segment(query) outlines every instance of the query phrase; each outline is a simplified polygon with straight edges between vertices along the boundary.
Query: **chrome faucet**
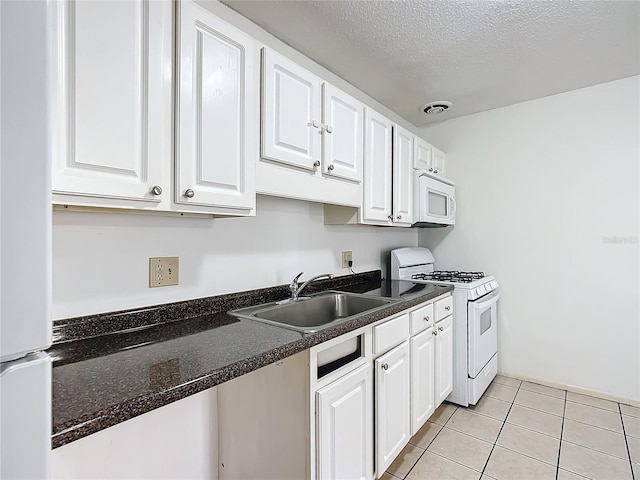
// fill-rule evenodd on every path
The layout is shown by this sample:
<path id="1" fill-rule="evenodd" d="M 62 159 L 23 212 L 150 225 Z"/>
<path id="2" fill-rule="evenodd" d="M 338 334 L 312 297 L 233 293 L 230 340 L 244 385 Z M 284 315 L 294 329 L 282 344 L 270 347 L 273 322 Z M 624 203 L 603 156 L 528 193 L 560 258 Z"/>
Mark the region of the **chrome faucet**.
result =
<path id="1" fill-rule="evenodd" d="M 291 293 L 291 301 L 297 301 L 302 290 L 310 283 L 316 280 L 324 278 L 332 279 L 334 275 L 330 274 L 323 274 L 315 276 L 310 279 L 306 281 L 300 286 L 298 286 L 298 279 L 302 276 L 304 272 L 300 272 L 292 281 L 289 286 Z"/>

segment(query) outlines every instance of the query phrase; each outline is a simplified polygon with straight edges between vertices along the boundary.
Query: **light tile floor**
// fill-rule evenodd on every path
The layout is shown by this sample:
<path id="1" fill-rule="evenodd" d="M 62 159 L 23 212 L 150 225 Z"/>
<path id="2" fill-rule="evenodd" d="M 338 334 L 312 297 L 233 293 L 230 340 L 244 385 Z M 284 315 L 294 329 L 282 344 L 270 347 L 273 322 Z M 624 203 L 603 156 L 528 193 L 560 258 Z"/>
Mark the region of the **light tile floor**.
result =
<path id="1" fill-rule="evenodd" d="M 465 408 L 446 403 L 440 406 L 421 430 L 416 434 L 380 480 L 479 480 L 516 480 L 521 479 L 550 480 L 640 480 L 640 408 L 501 376 L 497 376 L 476 406 Z"/>

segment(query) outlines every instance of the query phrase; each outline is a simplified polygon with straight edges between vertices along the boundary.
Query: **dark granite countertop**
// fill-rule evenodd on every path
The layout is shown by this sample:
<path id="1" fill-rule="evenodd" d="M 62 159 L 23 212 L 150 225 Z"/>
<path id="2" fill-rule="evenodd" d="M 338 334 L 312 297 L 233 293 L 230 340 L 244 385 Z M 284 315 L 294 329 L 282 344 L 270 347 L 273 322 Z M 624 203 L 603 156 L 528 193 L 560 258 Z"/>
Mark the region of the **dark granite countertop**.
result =
<path id="1" fill-rule="evenodd" d="M 54 345 L 47 351 L 53 357 L 53 421 L 52 444 L 55 448 L 250 372 L 348 332 L 374 322 L 451 291 L 452 287 L 429 285 L 415 285 L 409 282 L 381 280 L 380 270 L 315 282 L 308 287 L 307 293 L 333 289 L 394 298 L 399 300 L 381 309 L 315 333 L 306 335 L 288 329 L 236 317 L 227 313 L 232 309 L 281 300 L 289 296 L 287 285 L 131 310 L 54 321 Z"/>

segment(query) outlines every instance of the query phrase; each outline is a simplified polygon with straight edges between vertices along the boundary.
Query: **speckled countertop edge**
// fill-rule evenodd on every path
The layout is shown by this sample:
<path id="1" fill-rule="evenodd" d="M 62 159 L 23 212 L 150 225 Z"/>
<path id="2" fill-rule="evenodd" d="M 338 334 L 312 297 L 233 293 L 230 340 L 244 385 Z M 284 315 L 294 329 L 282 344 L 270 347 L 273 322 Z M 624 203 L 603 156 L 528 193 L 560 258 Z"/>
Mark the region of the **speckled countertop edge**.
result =
<path id="1" fill-rule="evenodd" d="M 299 340 L 287 343 L 257 355 L 248 354 L 247 358 L 165 390 L 143 395 L 127 400 L 60 425 L 53 425 L 52 447 L 56 448 L 155 409 L 238 377 L 354 330 L 378 321 L 450 292 L 454 288 L 442 286 L 427 294 L 417 296 L 408 300 L 400 300 L 373 312 L 356 317 L 351 320 L 315 333 L 302 336 Z M 177 309 L 202 312 L 201 305 L 218 306 L 222 303 L 227 309 L 276 300 L 263 300 L 277 294 L 282 287 L 272 288 L 196 300 L 200 305 L 193 309 L 183 303 L 193 302 L 177 302 Z M 369 274 L 343 277 L 318 284 L 314 290 L 338 289 L 360 283 L 380 281 L 379 271 L 373 276 Z M 72 326 L 73 334 L 62 338 L 87 338 L 82 336 L 96 331 L 92 328 L 85 328 L 98 318 L 106 318 L 101 316 L 83 317 L 81 321 L 74 323 L 73 319 L 58 323 Z M 162 317 L 156 313 L 174 304 L 169 304 L 140 310 L 153 311 L 151 324 L 159 323 L 158 319 Z M 140 321 L 139 310 L 130 310 L 132 314 L 138 316 L 133 322 L 138 324 L 138 328 L 151 325 Z M 124 312 L 115 312 L 122 320 Z M 170 321 L 178 321 L 173 316 L 169 315 Z M 76 327 L 83 323 L 80 333 Z"/>

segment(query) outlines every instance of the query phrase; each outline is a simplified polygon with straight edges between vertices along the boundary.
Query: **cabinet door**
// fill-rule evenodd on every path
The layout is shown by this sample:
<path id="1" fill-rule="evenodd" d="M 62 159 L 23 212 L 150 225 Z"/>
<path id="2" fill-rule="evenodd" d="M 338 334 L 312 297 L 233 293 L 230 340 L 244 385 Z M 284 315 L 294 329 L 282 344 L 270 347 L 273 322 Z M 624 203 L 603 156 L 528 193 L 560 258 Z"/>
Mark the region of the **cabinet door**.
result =
<path id="1" fill-rule="evenodd" d="M 437 148 L 433 147 L 432 156 L 433 174 L 444 175 L 445 173 L 446 154 Z"/>
<path id="2" fill-rule="evenodd" d="M 251 38 L 222 21 L 206 10 L 192 2 L 179 2 L 179 33 L 177 89 L 179 101 L 178 105 L 176 173 L 176 203 L 237 208 L 250 210 L 255 208 L 255 153 L 253 147 L 258 130 L 253 112 L 257 99 L 257 84 L 254 80 L 254 43 Z"/>
<path id="3" fill-rule="evenodd" d="M 434 329 L 433 327 L 415 336 L 410 339 L 411 353 L 411 435 L 414 435 L 424 424 L 433 413 L 435 409 L 435 340 Z"/>
<path id="4" fill-rule="evenodd" d="M 141 207 L 157 207 L 164 197 L 169 198 L 168 177 L 162 173 L 171 160 L 171 90 L 172 6 L 170 2 L 117 2 L 100 0 L 88 2 L 60 1 L 52 3 L 51 35 L 52 43 L 52 116 L 51 127 L 53 164 L 52 189 L 54 193 L 131 201 Z M 155 196 L 152 191 L 156 185 L 165 191 Z"/>
<path id="5" fill-rule="evenodd" d="M 414 163 L 413 165 L 415 169 L 423 170 L 433 172 L 432 161 L 432 147 L 429 143 L 418 137 L 415 137 L 414 144 Z"/>
<path id="6" fill-rule="evenodd" d="M 371 368 L 368 362 L 320 390 L 316 392 L 317 412 L 317 476 L 319 480 L 330 479 L 334 480 L 349 479 L 371 479 L 373 471 L 373 432 Z"/>
<path id="7" fill-rule="evenodd" d="M 263 158 L 313 171 L 320 164 L 321 130 L 321 102 L 320 79 L 291 61 L 269 49 L 262 48 L 262 137 L 261 141 Z"/>
<path id="8" fill-rule="evenodd" d="M 413 168 L 413 142 L 414 136 L 406 130 L 396 125 L 394 129 L 393 154 L 393 220 L 394 224 L 411 226 L 412 222 L 413 202 L 412 190 L 413 192 L 412 176 Z"/>
<path id="9" fill-rule="evenodd" d="M 331 85 L 324 82 L 323 87 L 323 141 L 322 145 L 323 157 L 323 173 L 361 183 L 362 179 L 364 106 L 355 99 Z"/>
<path id="10" fill-rule="evenodd" d="M 453 387 L 453 342 L 452 317 L 450 316 L 437 323 L 435 327 L 437 331 L 435 347 L 435 357 L 436 375 L 435 379 L 436 385 L 436 403 L 435 407 L 439 406 L 451 392 Z"/>
<path id="11" fill-rule="evenodd" d="M 410 437 L 410 380 L 409 345 L 407 341 L 375 360 L 375 393 L 376 405 L 375 409 L 376 421 L 376 472 L 380 477 L 408 442 Z"/>
<path id="12" fill-rule="evenodd" d="M 365 108 L 365 135 L 364 182 L 363 189 L 364 193 L 362 217 L 364 221 L 384 222 L 389 223 L 391 219 L 391 183 L 392 161 L 392 124 L 388 119 L 369 108 Z"/>

